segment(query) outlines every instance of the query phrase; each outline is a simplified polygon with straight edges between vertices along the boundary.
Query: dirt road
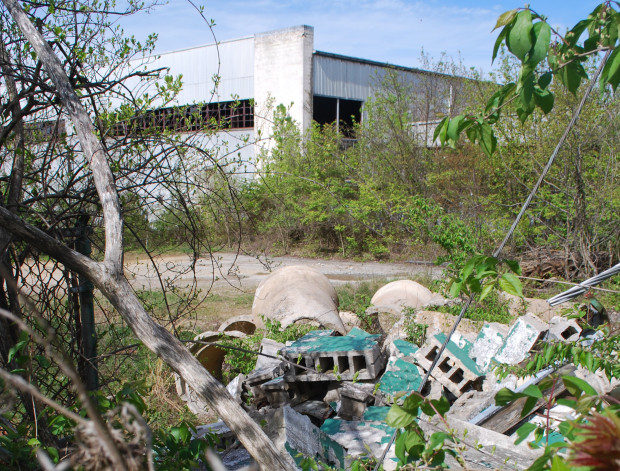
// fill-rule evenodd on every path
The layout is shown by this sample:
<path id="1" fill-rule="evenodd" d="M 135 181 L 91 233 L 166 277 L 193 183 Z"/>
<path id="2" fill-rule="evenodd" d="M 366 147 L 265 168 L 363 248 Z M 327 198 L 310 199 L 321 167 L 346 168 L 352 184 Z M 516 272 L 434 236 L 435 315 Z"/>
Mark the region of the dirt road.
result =
<path id="1" fill-rule="evenodd" d="M 252 291 L 272 271 L 280 267 L 295 265 L 303 265 L 311 267 L 326 275 L 334 285 L 364 280 L 405 278 L 423 274 L 433 277 L 441 276 L 441 268 L 428 264 L 372 262 L 363 262 L 311 259 L 292 257 L 255 257 L 230 253 L 219 253 L 210 258 L 199 259 L 196 266 L 196 281 L 201 289 L 207 289 L 212 287 L 215 292 L 230 289 Z M 158 258 L 156 262 L 162 278 L 167 279 L 177 287 L 182 288 L 191 283 L 194 275 L 189 269 L 190 257 L 182 255 Z M 132 259 L 129 255 L 126 259 L 126 274 L 137 289 L 157 290 L 161 287 L 152 264 L 143 258 Z"/>

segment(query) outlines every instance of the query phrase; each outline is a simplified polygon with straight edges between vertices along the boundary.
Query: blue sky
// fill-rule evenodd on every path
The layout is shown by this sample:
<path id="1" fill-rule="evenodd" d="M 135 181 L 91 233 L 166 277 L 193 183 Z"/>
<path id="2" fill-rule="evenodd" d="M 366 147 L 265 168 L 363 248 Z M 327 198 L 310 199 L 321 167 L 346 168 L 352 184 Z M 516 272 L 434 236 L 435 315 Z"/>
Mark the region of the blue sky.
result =
<path id="1" fill-rule="evenodd" d="M 206 18 L 215 21 L 214 32 L 218 41 L 248 36 L 254 33 L 303 24 L 312 25 L 315 30 L 315 49 L 410 67 L 420 67 L 420 54 L 422 50 L 437 59 L 443 51 L 455 59 L 460 52 L 465 67 L 476 67 L 487 72 L 491 69 L 490 57 L 497 32 L 491 33 L 498 16 L 506 10 L 524 6 L 520 1 L 492 0 L 469 1 L 445 0 L 207 0 L 202 2 Z M 168 4 L 157 7 L 151 13 L 138 15 L 122 23 L 127 33 L 143 39 L 149 32 L 156 32 L 159 37 L 157 51 L 164 52 L 213 42 L 213 38 L 206 24 L 187 0 L 170 0 Z M 588 15 L 599 2 L 586 0 L 534 0 L 529 3 L 533 9 L 549 18 L 550 23 L 563 31 Z"/>

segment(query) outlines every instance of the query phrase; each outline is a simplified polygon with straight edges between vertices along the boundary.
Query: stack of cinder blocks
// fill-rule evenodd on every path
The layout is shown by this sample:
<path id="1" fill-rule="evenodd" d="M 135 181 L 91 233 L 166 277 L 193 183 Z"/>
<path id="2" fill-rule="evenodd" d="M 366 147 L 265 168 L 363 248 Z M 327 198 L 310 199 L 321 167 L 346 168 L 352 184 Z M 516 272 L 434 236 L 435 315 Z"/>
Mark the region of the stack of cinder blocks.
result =
<path id="1" fill-rule="evenodd" d="M 285 376 L 286 381 L 331 381 L 374 380 L 379 374 L 385 365 L 385 358 L 381 353 L 381 348 L 377 341 L 380 336 L 367 334 L 358 329 L 351 331 L 347 336 L 334 336 L 332 331 L 315 331 L 303 337 L 281 351 L 284 357 L 293 362 L 317 371 L 317 373 L 293 366 Z"/>

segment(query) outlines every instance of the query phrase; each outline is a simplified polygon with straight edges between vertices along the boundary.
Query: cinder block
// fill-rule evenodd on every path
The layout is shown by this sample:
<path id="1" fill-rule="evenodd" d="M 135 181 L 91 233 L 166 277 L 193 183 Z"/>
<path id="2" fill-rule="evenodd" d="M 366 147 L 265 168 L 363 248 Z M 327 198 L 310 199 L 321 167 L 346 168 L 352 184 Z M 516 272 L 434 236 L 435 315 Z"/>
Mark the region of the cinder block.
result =
<path id="1" fill-rule="evenodd" d="M 478 368 L 481 372 L 488 372 L 490 366 L 493 358 L 497 353 L 504 343 L 505 338 L 508 332 L 507 327 L 495 324 L 485 324 L 479 333 L 470 350 L 469 355 L 475 361 Z"/>
<path id="2" fill-rule="evenodd" d="M 329 381 L 375 379 L 385 366 L 385 358 L 382 354 L 378 341 L 379 335 L 370 335 L 358 329 L 352 334 L 345 336 L 334 336 L 332 331 L 318 331 L 312 332 L 280 351 L 287 359 L 293 362 L 298 362 L 307 368 L 317 370 L 316 374 L 304 369 L 293 367 L 286 376 L 286 381 Z"/>
<path id="3" fill-rule="evenodd" d="M 580 337 L 582 329 L 574 319 L 568 319 L 560 316 L 551 317 L 549 324 L 549 339 L 570 342 L 577 341 Z"/>
<path id="4" fill-rule="evenodd" d="M 483 375 L 476 364 L 468 355 L 470 349 L 466 348 L 459 348 L 454 342 L 450 341 L 443 353 L 441 358 L 433 370 L 431 375 L 456 397 L 460 396 L 464 393 L 473 389 L 480 390 L 482 385 Z M 431 337 L 429 342 L 415 354 L 416 360 L 421 367 L 428 371 L 446 338 L 446 334 L 440 333 Z M 468 342 L 464 345 L 471 347 Z"/>
<path id="5" fill-rule="evenodd" d="M 286 404 L 293 406 L 309 399 L 321 391 L 320 383 L 307 383 L 287 382 L 284 377 L 280 376 L 255 387 L 260 388 L 271 406 L 275 408 L 280 407 Z"/>
<path id="6" fill-rule="evenodd" d="M 362 418 L 367 408 L 374 400 L 373 396 L 364 390 L 349 383 L 344 383 L 341 393 L 341 404 L 338 412 L 338 416 L 346 420 L 358 420 Z"/>
<path id="7" fill-rule="evenodd" d="M 525 359 L 536 342 L 544 337 L 548 330 L 548 326 L 535 316 L 528 313 L 517 320 L 510 329 L 503 345 L 498 351 L 494 359 L 498 362 L 513 365 L 517 364 Z"/>

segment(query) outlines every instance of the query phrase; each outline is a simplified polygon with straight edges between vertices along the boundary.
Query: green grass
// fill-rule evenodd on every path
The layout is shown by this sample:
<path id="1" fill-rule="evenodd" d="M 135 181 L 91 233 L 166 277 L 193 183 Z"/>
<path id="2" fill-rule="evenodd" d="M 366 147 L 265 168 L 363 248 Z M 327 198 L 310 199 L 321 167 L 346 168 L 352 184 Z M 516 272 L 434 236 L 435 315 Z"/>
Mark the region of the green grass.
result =
<path id="1" fill-rule="evenodd" d="M 514 319 L 509 310 L 509 300 L 502 301 L 497 293 L 493 292 L 482 302 L 476 302 L 466 311 L 465 318 L 475 321 L 486 322 L 496 322 L 504 324 L 508 324 Z M 438 307 L 436 311 L 447 313 L 455 316 L 459 315 L 462 308 L 461 304 Z"/>

